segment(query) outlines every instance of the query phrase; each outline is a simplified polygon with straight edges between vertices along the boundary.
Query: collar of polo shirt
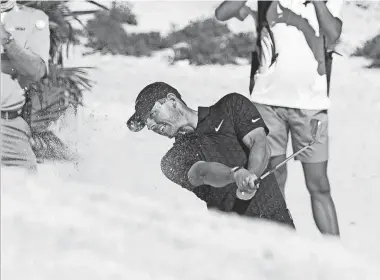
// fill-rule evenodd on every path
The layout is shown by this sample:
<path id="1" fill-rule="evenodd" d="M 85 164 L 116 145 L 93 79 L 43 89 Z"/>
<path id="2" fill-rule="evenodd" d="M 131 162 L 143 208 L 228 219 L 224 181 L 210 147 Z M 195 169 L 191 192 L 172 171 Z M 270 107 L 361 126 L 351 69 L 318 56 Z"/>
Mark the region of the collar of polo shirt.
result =
<path id="1" fill-rule="evenodd" d="M 210 108 L 208 107 L 198 107 L 198 124 L 204 120 L 210 113 Z"/>

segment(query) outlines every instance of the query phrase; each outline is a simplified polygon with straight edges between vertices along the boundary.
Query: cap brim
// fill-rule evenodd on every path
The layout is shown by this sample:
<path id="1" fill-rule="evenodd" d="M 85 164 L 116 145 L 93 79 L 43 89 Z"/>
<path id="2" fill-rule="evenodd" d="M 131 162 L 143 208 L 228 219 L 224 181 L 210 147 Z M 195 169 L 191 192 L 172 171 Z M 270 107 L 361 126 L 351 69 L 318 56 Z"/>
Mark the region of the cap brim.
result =
<path id="1" fill-rule="evenodd" d="M 146 125 L 144 120 L 139 116 L 135 113 L 134 113 L 127 122 L 128 129 L 134 132 L 138 132 L 142 130 L 145 126 Z"/>

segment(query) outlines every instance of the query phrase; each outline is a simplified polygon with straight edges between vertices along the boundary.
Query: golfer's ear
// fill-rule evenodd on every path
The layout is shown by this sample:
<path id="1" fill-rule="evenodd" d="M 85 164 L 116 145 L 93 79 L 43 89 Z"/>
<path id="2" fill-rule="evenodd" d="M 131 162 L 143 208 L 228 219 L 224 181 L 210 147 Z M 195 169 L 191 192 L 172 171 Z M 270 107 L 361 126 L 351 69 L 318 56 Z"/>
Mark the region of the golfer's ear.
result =
<path id="1" fill-rule="evenodd" d="M 173 101 L 173 106 L 175 107 L 178 100 L 177 96 L 176 95 L 172 93 L 168 93 L 167 96 L 167 100 L 171 101 L 172 103 Z"/>
<path id="2" fill-rule="evenodd" d="M 168 93 L 167 95 L 167 99 L 168 99 L 172 101 L 176 101 L 177 99 L 176 95 L 173 93 Z"/>

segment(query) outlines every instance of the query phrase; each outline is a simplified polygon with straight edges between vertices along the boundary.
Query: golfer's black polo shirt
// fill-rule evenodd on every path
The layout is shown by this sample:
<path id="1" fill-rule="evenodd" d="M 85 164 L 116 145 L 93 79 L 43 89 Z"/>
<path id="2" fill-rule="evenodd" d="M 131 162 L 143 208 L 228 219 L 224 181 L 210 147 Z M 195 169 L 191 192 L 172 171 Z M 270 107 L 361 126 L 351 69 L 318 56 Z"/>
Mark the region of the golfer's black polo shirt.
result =
<path id="1" fill-rule="evenodd" d="M 161 166 L 163 172 L 167 178 L 185 188 L 192 190 L 196 195 L 207 203 L 209 207 L 216 207 L 222 210 L 230 211 L 231 204 L 223 205 L 226 201 L 236 197 L 236 184 L 231 184 L 223 188 L 215 188 L 208 186 L 202 186 L 195 188 L 189 183 L 187 175 L 192 165 L 199 161 L 218 162 L 230 167 L 241 166 L 246 166 L 248 162 L 249 150 L 242 141 L 247 134 L 256 128 L 263 127 L 267 134 L 269 131 L 256 108 L 249 99 L 242 95 L 235 93 L 231 93 L 220 99 L 217 103 L 210 107 L 199 107 L 198 114 L 198 122 L 195 133 L 178 137 L 173 146 L 162 159 Z"/>

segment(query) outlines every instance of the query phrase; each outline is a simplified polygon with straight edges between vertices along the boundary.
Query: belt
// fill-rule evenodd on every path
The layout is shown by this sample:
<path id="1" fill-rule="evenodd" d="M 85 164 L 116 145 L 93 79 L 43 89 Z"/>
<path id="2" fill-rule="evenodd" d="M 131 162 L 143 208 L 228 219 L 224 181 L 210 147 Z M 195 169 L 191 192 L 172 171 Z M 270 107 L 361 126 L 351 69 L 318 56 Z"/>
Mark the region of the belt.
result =
<path id="1" fill-rule="evenodd" d="M 15 119 L 16 118 L 20 116 L 20 115 L 19 111 L 1 111 L 1 118 L 7 120 Z"/>

